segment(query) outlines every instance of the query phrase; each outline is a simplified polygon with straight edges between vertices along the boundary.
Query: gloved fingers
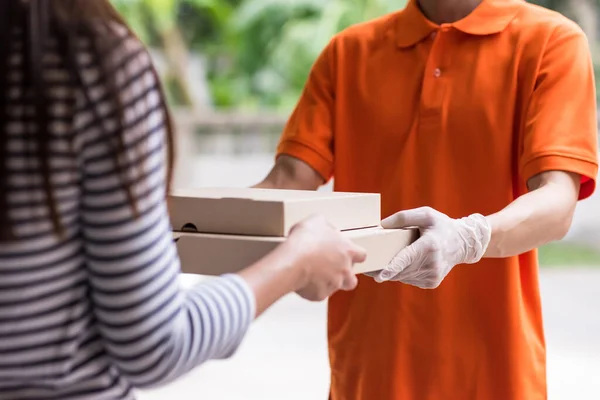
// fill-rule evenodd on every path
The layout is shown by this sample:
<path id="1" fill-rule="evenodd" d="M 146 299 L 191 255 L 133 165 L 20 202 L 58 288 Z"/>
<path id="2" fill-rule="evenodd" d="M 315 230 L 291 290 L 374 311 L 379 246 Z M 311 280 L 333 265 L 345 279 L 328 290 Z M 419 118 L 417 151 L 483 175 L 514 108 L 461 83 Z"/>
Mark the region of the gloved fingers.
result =
<path id="1" fill-rule="evenodd" d="M 375 280 L 379 283 L 393 279 L 407 268 L 412 265 L 418 264 L 419 265 L 423 263 L 419 260 L 422 256 L 423 252 L 422 249 L 425 242 L 421 239 L 418 240 L 401 250 L 380 273 L 376 276 Z"/>
<path id="2" fill-rule="evenodd" d="M 423 265 L 418 269 L 408 268 L 397 276 L 395 277 L 398 281 L 418 287 L 422 289 L 434 289 L 438 287 L 445 278 L 449 270 L 444 268 L 443 264 L 433 261 L 435 262 L 430 262 Z"/>
<path id="3" fill-rule="evenodd" d="M 427 276 L 428 272 L 425 260 L 419 260 L 413 264 L 409 266 L 401 272 L 397 274 L 392 279 L 392 280 L 401 282 L 405 283 L 408 281 L 418 281 L 423 280 Z"/>
<path id="4" fill-rule="evenodd" d="M 423 289 L 429 290 L 436 289 L 439 285 L 440 284 L 431 279 L 427 279 L 422 277 L 420 277 L 415 279 L 401 280 L 400 282 Z"/>
<path id="5" fill-rule="evenodd" d="M 396 213 L 383 220 L 381 223 L 382 227 L 388 229 L 397 229 L 411 227 L 418 227 L 422 228 L 432 226 L 435 220 L 436 211 L 429 207 L 422 207 L 414 209 L 402 211 Z"/>
<path id="6" fill-rule="evenodd" d="M 433 289 L 429 283 L 425 282 L 422 280 L 405 280 L 401 282 L 416 287 L 418 287 L 420 289 L 429 290 Z"/>

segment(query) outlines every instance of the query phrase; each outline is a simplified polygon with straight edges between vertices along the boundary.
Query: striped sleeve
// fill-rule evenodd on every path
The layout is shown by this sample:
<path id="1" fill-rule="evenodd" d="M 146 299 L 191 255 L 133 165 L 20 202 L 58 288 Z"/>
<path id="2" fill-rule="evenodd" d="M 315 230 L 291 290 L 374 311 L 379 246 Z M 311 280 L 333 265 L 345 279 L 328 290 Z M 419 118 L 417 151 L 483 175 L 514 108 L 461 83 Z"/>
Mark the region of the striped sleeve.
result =
<path id="1" fill-rule="evenodd" d="M 123 133 L 115 129 L 115 105 L 107 100 L 105 85 L 94 84 L 98 77 L 90 73 L 85 79 L 90 86 L 87 97 L 82 95 L 79 100 L 75 123 L 80 157 L 84 174 L 82 180 L 82 221 L 93 311 L 108 353 L 122 375 L 137 387 L 161 384 L 175 378 L 207 360 L 228 357 L 237 349 L 255 315 L 255 297 L 245 281 L 236 275 L 223 276 L 186 291 L 179 287 L 180 264 L 172 239 L 165 198 L 165 116 L 161 108 L 161 97 L 153 74 L 149 55 L 137 41 L 127 38 L 119 47 L 123 56 L 116 58 L 115 75 L 125 109 Z M 114 159 L 113 144 L 118 136 L 124 137 L 125 156 L 121 163 L 127 167 L 124 173 L 132 183 L 131 189 L 138 211 L 137 218 L 130 204 Z"/>

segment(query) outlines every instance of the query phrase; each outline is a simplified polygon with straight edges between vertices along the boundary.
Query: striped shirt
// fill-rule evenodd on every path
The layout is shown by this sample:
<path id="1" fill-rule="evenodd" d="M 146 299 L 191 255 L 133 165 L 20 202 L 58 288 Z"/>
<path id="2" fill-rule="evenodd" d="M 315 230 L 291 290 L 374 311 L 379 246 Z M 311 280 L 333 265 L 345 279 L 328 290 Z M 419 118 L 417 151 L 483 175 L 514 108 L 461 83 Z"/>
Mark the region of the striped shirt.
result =
<path id="1" fill-rule="evenodd" d="M 0 244 L 0 399 L 132 399 L 132 387 L 148 387 L 169 382 L 207 360 L 228 357 L 236 350 L 254 317 L 256 301 L 248 285 L 237 275 L 223 276 L 184 291 L 178 286 L 179 262 L 171 236 L 171 228 L 165 201 L 165 121 L 148 53 L 137 40 L 124 35 L 112 51 L 115 56 L 114 70 L 125 111 L 125 132 L 116 132 L 115 104 L 110 100 L 89 42 L 81 39 L 76 53 L 89 89 L 89 98 L 74 84 L 56 47 L 58 42 L 50 38 L 44 61 L 44 72 L 51 87 L 50 162 L 53 188 L 65 234 L 60 237 L 54 234 L 37 161 L 27 150 L 36 146 L 25 128 L 33 108 L 17 85 L 23 77 L 23 42 L 15 40 L 9 61 L 8 112 L 8 196 L 9 212 L 18 240 Z M 140 215 L 135 218 L 116 170 L 110 144 L 103 135 L 122 135 L 126 147 L 127 173 L 136 178 L 132 189 Z"/>

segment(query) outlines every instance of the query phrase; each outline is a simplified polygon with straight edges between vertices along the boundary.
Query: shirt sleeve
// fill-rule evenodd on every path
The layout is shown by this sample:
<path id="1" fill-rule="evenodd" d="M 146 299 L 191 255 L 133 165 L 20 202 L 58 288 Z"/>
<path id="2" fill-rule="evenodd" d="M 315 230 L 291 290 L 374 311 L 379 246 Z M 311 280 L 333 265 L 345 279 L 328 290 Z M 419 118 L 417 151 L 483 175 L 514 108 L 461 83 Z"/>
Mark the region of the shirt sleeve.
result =
<path id="1" fill-rule="evenodd" d="M 133 38 L 122 44 L 126 50 L 114 70 L 125 111 L 123 130 L 116 129 L 114 104 L 110 102 L 102 85 L 96 83 L 90 90 L 91 100 L 82 100 L 75 122 L 78 137 L 83 137 L 80 156 L 84 174 L 81 185 L 82 201 L 82 223 L 89 283 L 94 315 L 107 352 L 119 372 L 134 386 L 143 387 L 161 384 L 180 376 L 205 361 L 230 356 L 241 342 L 255 315 L 255 299 L 252 291 L 242 278 L 236 275 L 223 276 L 186 291 L 179 287 L 180 264 L 173 241 L 165 197 L 165 116 L 161 104 L 162 100 L 147 52 Z M 119 135 L 123 141 L 122 173 L 117 170 L 111 143 L 117 143 Z M 136 216 L 121 182 L 123 175 L 130 179 L 132 198 L 138 209 Z M 88 71 L 89 82 L 96 80 L 97 74 Z"/>
<path id="2" fill-rule="evenodd" d="M 333 134 L 334 112 L 334 71 L 333 54 L 334 40 L 323 51 L 316 61 L 311 70 L 299 101 L 285 127 L 277 149 L 277 156 L 284 154 L 300 159 L 309 165 L 327 181 L 333 176 Z"/>
<path id="3" fill-rule="evenodd" d="M 597 113 L 593 67 L 586 37 L 574 24 L 557 27 L 549 39 L 541 60 L 534 89 L 526 115 L 522 141 L 522 153 L 519 160 L 520 174 L 525 182 L 535 175 L 545 171 L 556 170 L 576 173 L 581 176 L 580 200 L 589 197 L 595 190 L 598 165 L 597 130 Z"/>

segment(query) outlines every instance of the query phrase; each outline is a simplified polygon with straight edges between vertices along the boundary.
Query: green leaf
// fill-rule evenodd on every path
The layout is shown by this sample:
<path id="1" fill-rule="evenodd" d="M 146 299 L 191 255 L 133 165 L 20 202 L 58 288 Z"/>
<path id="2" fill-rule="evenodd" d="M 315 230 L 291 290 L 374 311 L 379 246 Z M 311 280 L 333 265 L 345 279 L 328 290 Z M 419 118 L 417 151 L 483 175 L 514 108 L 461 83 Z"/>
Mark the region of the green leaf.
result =
<path id="1" fill-rule="evenodd" d="M 177 24 L 177 7 L 179 2 L 176 0 L 144 0 L 144 5 L 150 13 L 153 21 L 156 25 L 156 29 L 161 32 L 169 30 Z"/>

